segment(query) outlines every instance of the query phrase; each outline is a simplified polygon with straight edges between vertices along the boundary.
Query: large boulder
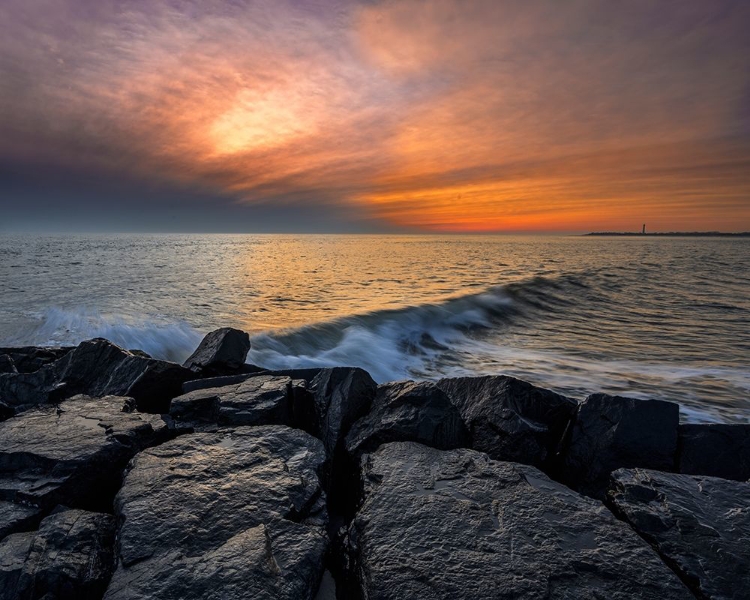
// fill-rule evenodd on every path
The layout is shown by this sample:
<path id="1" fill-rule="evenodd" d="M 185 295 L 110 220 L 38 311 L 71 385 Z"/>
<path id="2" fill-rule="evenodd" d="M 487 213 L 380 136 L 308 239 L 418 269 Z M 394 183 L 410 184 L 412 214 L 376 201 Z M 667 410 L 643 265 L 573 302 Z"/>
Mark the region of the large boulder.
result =
<path id="1" fill-rule="evenodd" d="M 133 354 L 103 339 L 94 339 L 81 344 L 58 363 L 61 373 L 60 378 L 72 393 L 94 396 L 116 395 L 133 397 L 140 411 L 158 413 L 166 413 L 171 399 L 181 393 L 181 384 L 194 376 L 190 371 L 174 363 L 147 358 Z"/>
<path id="2" fill-rule="evenodd" d="M 467 445 L 468 435 L 459 411 L 435 384 L 428 382 L 401 381 L 378 386 L 377 392 L 370 411 L 353 425 L 345 440 L 346 449 L 350 456 L 357 457 L 363 453 L 372 451 L 383 443 L 398 441 L 412 441 L 442 449 L 450 449 Z"/>
<path id="3" fill-rule="evenodd" d="M 327 460 L 321 442 L 301 431 L 281 426 L 244 427 L 182 436 L 161 446 L 144 451 L 134 459 L 114 506 L 120 522 L 118 567 L 105 596 L 107 600 L 143 599 L 176 600 L 215 598 L 229 600 L 250 598 L 295 600 L 312 598 L 321 580 L 327 546 L 325 497 L 318 475 Z"/>
<path id="4" fill-rule="evenodd" d="M 102 597 L 111 576 L 114 560 L 113 553 L 115 533 L 115 520 L 111 515 L 77 510 L 62 510 L 51 515 L 42 521 L 38 531 L 11 535 L 0 542 L 0 600 L 36 599 L 47 598 L 58 600 L 96 600 Z"/>
<path id="5" fill-rule="evenodd" d="M 329 456 L 333 456 L 340 447 L 351 426 L 369 411 L 377 390 L 377 385 L 367 372 L 359 368 L 336 367 L 323 369 L 311 381 L 308 394 L 301 394 L 295 398 L 294 413 L 306 429 L 321 440 Z"/>
<path id="6" fill-rule="evenodd" d="M 240 426 L 249 425 L 290 424 L 291 416 L 292 380 L 287 377 L 259 376 L 243 380 L 239 383 L 221 387 L 196 390 L 173 399 L 170 408 L 170 415 L 178 427 L 187 425 L 195 428 L 205 424 L 213 424 Z"/>
<path id="7" fill-rule="evenodd" d="M 31 373 L 36 371 L 46 365 L 56 361 L 64 356 L 74 349 L 74 347 L 32 347 L 4 347 L 0 348 L 0 355 L 6 355 L 11 358 L 17 371 L 23 373 Z"/>
<path id="8" fill-rule="evenodd" d="M 494 600 L 498 598 L 607 598 L 613 600 L 691 598 L 689 591 L 643 540 L 597 501 L 581 496 L 554 481 L 532 466 L 490 460 L 486 454 L 466 449 L 443 451 L 408 442 L 387 444 L 361 461 L 364 503 L 349 528 L 349 544 L 355 593 L 369 600 L 393 600 L 407 598 Z"/>
<path id="9" fill-rule="evenodd" d="M 181 387 L 184 382 L 195 377 L 193 373 L 177 364 L 136 355 L 119 347 L 104 339 L 99 338 L 83 342 L 58 360 L 45 365 L 35 372 L 0 375 L 0 400 L 12 406 L 25 406 L 56 402 L 77 394 L 96 396 L 117 395 L 133 397 L 140 411 L 159 413 L 167 412 L 170 400 L 181 393 Z"/>
<path id="10" fill-rule="evenodd" d="M 678 451 L 678 472 L 686 474 L 712 476 L 743 481 L 750 479 L 750 424 L 684 424 L 679 426 Z"/>
<path id="11" fill-rule="evenodd" d="M 640 467 L 673 472 L 675 465 L 679 416 L 679 407 L 676 403 L 654 400 L 641 400 L 603 394 L 595 394 L 588 397 L 579 407 L 565 453 L 562 479 L 571 486 L 589 495 L 603 499 L 609 480 L 610 473 L 619 468 Z"/>
<path id="12" fill-rule="evenodd" d="M 45 406 L 27 411 L 0 424 L 0 499 L 48 510 L 58 503 L 77 508 L 109 509 L 112 498 L 121 480 L 122 470 L 136 453 L 144 448 L 167 439 L 169 433 L 166 423 L 157 415 L 123 412 L 129 399 L 118 397 L 94 398 L 79 396 L 62 403 L 59 407 Z"/>
<path id="13" fill-rule="evenodd" d="M 526 382 L 507 376 L 444 378 L 437 383 L 459 409 L 470 433 L 472 448 L 487 453 L 491 458 L 530 464 L 540 467 L 550 466 L 556 459 L 564 433 L 578 408 L 576 401 L 548 390 L 536 387 Z"/>
<path id="14" fill-rule="evenodd" d="M 220 328 L 206 335 L 192 355 L 185 361 L 184 366 L 189 369 L 204 374 L 224 375 L 239 370 L 244 364 L 251 346 L 249 335 L 243 331 L 231 328 Z"/>
<path id="15" fill-rule="evenodd" d="M 624 517 L 640 535 L 650 542 L 668 564 L 674 568 L 699 598 L 744 599 L 750 597 L 750 484 L 711 477 L 684 475 L 637 469 L 621 469 L 613 474 L 608 497 L 616 512 Z"/>

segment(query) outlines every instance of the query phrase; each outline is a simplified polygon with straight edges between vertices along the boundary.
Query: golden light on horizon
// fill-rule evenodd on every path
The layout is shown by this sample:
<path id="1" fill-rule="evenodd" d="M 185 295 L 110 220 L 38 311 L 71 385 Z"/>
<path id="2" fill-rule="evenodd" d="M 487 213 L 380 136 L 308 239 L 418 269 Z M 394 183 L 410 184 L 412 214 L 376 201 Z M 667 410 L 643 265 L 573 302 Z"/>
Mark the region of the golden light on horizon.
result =
<path id="1" fill-rule="evenodd" d="M 560 14 L 522 4 L 478 0 L 470 9 L 455 0 L 436 0 L 428 11 L 419 3 L 406 0 L 346 6 L 333 13 L 309 3 L 230 3 L 183 13 L 163 3 L 145 3 L 125 12 L 104 6 L 99 25 L 70 35 L 63 31 L 48 33 L 55 43 L 31 56 L 26 47 L 39 36 L 31 25 L 14 28 L 0 43 L 7 57 L 25 57 L 29 77 L 10 74 L 0 100 L 0 151 L 38 165 L 111 174 L 145 185 L 152 182 L 199 191 L 224 204 L 323 206 L 354 217 L 357 226 L 435 231 L 622 228 L 646 218 L 674 228 L 750 229 L 750 140 L 747 136 L 747 53 L 736 52 L 747 36 L 741 18 L 750 9 L 739 6 L 720 14 L 707 3 L 668 9 L 664 27 L 655 27 L 650 10 L 603 4 L 594 12 L 583 3 Z M 72 0 L 60 0 L 58 20 L 64 22 Z M 19 0 L 18 23 L 27 23 Z"/>

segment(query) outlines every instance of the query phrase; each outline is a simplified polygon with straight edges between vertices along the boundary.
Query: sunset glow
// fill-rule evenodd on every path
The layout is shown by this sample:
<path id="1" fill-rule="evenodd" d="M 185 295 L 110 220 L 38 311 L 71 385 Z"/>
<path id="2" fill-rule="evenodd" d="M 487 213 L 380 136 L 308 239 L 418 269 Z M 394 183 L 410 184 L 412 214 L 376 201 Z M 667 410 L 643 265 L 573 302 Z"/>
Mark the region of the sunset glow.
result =
<path id="1" fill-rule="evenodd" d="M 223 205 L 326 207 L 347 222 L 385 230 L 466 231 L 575 231 L 636 228 L 646 219 L 657 229 L 750 229 L 750 108 L 748 90 L 750 5 L 742 2 L 682 2 L 665 7 L 646 2 L 619 4 L 589 0 L 576 1 L 561 15 L 555 2 L 436 1 L 362 2 L 187 3 L 179 10 L 163 2 L 59 2 L 47 6 L 44 23 L 34 17 L 39 3 L 11 0 L 0 7 L 4 32 L 0 39 L 0 158 L 13 169 L 62 168 L 69 172 L 114 174 L 138 185 L 195 190 Z M 72 18 L 91 8 L 89 20 Z"/>

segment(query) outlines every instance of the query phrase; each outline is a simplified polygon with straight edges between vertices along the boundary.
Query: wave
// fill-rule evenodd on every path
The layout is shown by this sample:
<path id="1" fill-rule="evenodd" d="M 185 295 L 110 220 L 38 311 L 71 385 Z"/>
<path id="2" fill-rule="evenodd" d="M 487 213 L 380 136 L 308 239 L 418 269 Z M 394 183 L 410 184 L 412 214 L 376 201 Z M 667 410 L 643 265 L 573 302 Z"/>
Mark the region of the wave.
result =
<path id="1" fill-rule="evenodd" d="M 285 368 L 319 366 L 360 366 L 369 370 L 377 380 L 384 381 L 407 377 L 429 377 L 439 362 L 447 360 L 453 349 L 470 343 L 470 332 L 495 327 L 520 315 L 523 303 L 529 309 L 534 309 L 533 293 L 560 287 L 556 282 L 536 277 L 528 282 L 492 288 L 480 293 L 453 298 L 442 303 L 387 310 L 345 317 L 296 329 L 262 333 L 253 336 L 248 361 L 267 368 Z M 30 316 L 30 321 L 18 324 L 17 333 L 2 340 L 4 345 L 73 345 L 94 337 L 104 337 L 123 347 L 140 349 L 157 358 L 181 362 L 194 350 L 205 332 L 183 321 L 172 321 L 167 318 L 114 315 L 87 308 L 75 309 L 51 307 Z M 547 293 L 546 302 L 554 302 L 553 297 Z"/>
<path id="2" fill-rule="evenodd" d="M 82 341 L 98 337 L 103 337 L 124 348 L 142 350 L 154 357 L 178 362 L 182 362 L 192 353 L 202 338 L 202 333 L 185 322 L 173 322 L 151 318 L 147 319 L 121 315 L 108 315 L 92 309 L 69 310 L 57 307 L 51 307 L 31 316 L 31 322 L 18 327 L 18 333 L 11 335 L 3 340 L 3 344 L 9 346 L 21 345 L 54 346 L 76 345 Z"/>
<path id="3" fill-rule="evenodd" d="M 443 368 L 463 349 L 472 343 L 471 332 L 495 327 L 519 314 L 519 309 L 512 297 L 510 289 L 503 287 L 449 300 L 440 304 L 428 304 L 401 309 L 385 310 L 343 318 L 290 331 L 267 333 L 253 336 L 249 362 L 273 369 L 324 366 L 359 366 L 369 371 L 375 380 L 380 382 L 408 378 L 430 378 L 443 372 Z"/>
<path id="4" fill-rule="evenodd" d="M 497 345 L 480 342 L 484 333 L 491 332 L 495 340 L 506 327 L 534 321 L 543 313 L 555 313 L 574 303 L 576 294 L 587 286 L 578 276 L 566 276 L 553 279 L 538 277 L 517 283 L 493 287 L 481 292 L 448 299 L 440 303 L 426 304 L 399 309 L 381 310 L 366 314 L 350 316 L 289 331 L 265 333 L 253 337 L 249 362 L 273 369 L 302 368 L 320 366 L 359 366 L 369 371 L 375 380 L 381 382 L 408 378 L 429 379 L 443 376 L 473 373 L 477 358 L 474 353 L 484 354 Z"/>
<path id="5" fill-rule="evenodd" d="M 747 421 L 747 409 L 740 400 L 750 394 L 750 373 L 746 369 L 700 362 L 673 363 L 643 360 L 635 339 L 633 351 L 582 355 L 579 347 L 556 346 L 562 339 L 541 324 L 557 317 L 574 329 L 581 326 L 579 307 L 602 292 L 602 288 L 579 275 L 552 279 L 540 277 L 436 303 L 348 316 L 295 329 L 253 334 L 248 362 L 270 369 L 346 366 L 361 366 L 379 382 L 406 379 L 435 379 L 448 376 L 508 374 L 580 399 L 591 392 L 603 391 L 643 398 L 657 398 L 680 402 L 684 417 L 691 421 Z M 143 318 L 104 314 L 96 311 L 52 308 L 37 313 L 15 338 L 2 340 L 5 345 L 69 345 L 94 337 L 104 337 L 123 347 L 141 349 L 158 358 L 182 362 L 196 348 L 205 332 L 185 322 L 156 317 Z M 552 340 L 546 347 L 534 348 L 533 338 Z M 591 326 L 602 327 L 599 319 Z"/>

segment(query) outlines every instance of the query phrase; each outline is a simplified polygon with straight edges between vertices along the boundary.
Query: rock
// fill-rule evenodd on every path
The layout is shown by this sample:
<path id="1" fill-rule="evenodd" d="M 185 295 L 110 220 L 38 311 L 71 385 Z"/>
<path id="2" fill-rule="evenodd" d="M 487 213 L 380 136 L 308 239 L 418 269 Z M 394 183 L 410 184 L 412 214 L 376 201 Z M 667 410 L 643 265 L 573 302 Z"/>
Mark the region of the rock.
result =
<path id="1" fill-rule="evenodd" d="M 442 599 L 557 598 L 605 598 L 614 600 L 692 598 L 690 593 L 650 547 L 625 524 L 617 520 L 600 502 L 581 496 L 553 481 L 534 467 L 492 460 L 485 454 L 465 449 L 443 451 L 408 442 L 386 444 L 362 459 L 364 502 L 349 529 L 350 564 L 358 594 L 369 600 L 416 598 Z"/>
<path id="2" fill-rule="evenodd" d="M 458 408 L 470 432 L 472 448 L 487 453 L 491 458 L 519 462 L 547 468 L 556 458 L 565 431 L 577 410 L 577 401 L 508 376 L 485 376 L 442 379 L 437 384 Z"/>
<path id="3" fill-rule="evenodd" d="M 295 417 L 307 425 L 308 431 L 323 441 L 327 454 L 332 457 L 355 421 L 366 414 L 369 410 L 377 390 L 377 385 L 367 372 L 359 368 L 334 367 L 321 370 L 310 383 L 310 393 L 306 395 L 300 394 L 294 406 Z"/>
<path id="4" fill-rule="evenodd" d="M 183 394 L 199 390 L 217 388 L 241 383 L 255 376 L 255 374 L 240 374 L 236 375 L 232 375 L 212 377 L 187 381 L 182 386 L 182 390 Z"/>
<path id="5" fill-rule="evenodd" d="M 622 467 L 640 467 L 673 472 L 675 464 L 679 415 L 678 404 L 655 400 L 640 400 L 602 394 L 595 394 L 588 397 L 579 407 L 565 454 L 562 478 L 568 484 L 584 493 L 600 498 L 604 496 L 611 472 Z"/>
<path id="6" fill-rule="evenodd" d="M 177 424 L 199 425 L 203 423 L 214 423 L 239 426 L 246 425 L 290 424 L 291 387 L 292 381 L 287 377 L 258 376 L 243 381 L 237 384 L 214 388 L 196 390 L 173 399 L 170 408 L 170 414 Z"/>
<path id="7" fill-rule="evenodd" d="M 322 368 L 314 367 L 312 368 L 280 369 L 270 370 L 264 371 L 262 374 L 280 376 L 287 376 L 299 380 L 304 380 L 309 383 L 322 371 L 325 370 Z"/>
<path id="8" fill-rule="evenodd" d="M 357 421 L 352 427 L 345 440 L 347 452 L 352 456 L 358 458 L 363 452 L 371 452 L 383 443 L 397 441 L 412 441 L 442 449 L 451 449 L 467 445 L 468 434 L 459 412 L 446 395 L 434 383 L 426 382 L 401 381 L 378 386 L 376 395 L 369 413 Z"/>
<path id="9" fill-rule="evenodd" d="M 0 354 L 0 374 L 14 374 L 18 373 L 18 371 L 13 360 L 10 355 L 6 354 Z"/>
<path id="10" fill-rule="evenodd" d="M 36 371 L 45 365 L 52 363 L 58 360 L 75 348 L 71 347 L 50 348 L 40 347 L 6 347 L 0 348 L 0 354 L 6 354 L 12 359 L 18 372 L 23 373 L 31 373 Z"/>
<path id="11" fill-rule="evenodd" d="M 208 374 L 224 375 L 240 369 L 244 364 L 251 346 L 249 335 L 245 332 L 231 328 L 222 328 L 211 332 L 205 336 L 193 354 L 185 361 L 184 366 L 190 370 Z"/>
<path id="12" fill-rule="evenodd" d="M 679 426 L 678 451 L 678 471 L 685 474 L 704 475 L 744 481 L 750 480 L 750 425 L 744 424 L 684 424 Z"/>
<path id="13" fill-rule="evenodd" d="M 250 598 L 311 599 L 322 578 L 324 556 L 327 548 L 325 496 L 318 475 L 327 460 L 321 443 L 304 432 L 281 426 L 244 427 L 182 436 L 164 445 L 141 452 L 133 461 L 114 505 L 122 525 L 119 535 L 119 564 L 105 596 L 106 600 L 220 598 L 226 600 Z"/>
<path id="14" fill-rule="evenodd" d="M 42 511 L 37 507 L 18 504 L 8 501 L 0 500 L 0 540 L 10 534 L 34 529 L 38 524 L 42 516 Z"/>
<path id="15" fill-rule="evenodd" d="M 51 598 L 58 600 L 93 600 L 101 597 L 111 576 L 113 565 L 113 551 L 115 532 L 115 521 L 111 515 L 75 510 L 63 510 L 49 516 L 42 521 L 38 531 L 11 535 L 0 543 L 0 600 Z"/>
<path id="16" fill-rule="evenodd" d="M 46 406 L 27 411 L 0 424 L 0 498 L 38 507 L 45 511 L 59 503 L 75 508 L 109 510 L 111 500 L 120 482 L 122 471 L 131 457 L 144 448 L 167 439 L 169 433 L 166 423 L 157 415 L 121 412 L 126 398 L 108 397 L 97 399 L 81 396 L 65 401 L 60 407 Z"/>
<path id="17" fill-rule="evenodd" d="M 170 400 L 181 393 L 182 383 L 195 376 L 192 372 L 174 363 L 137 356 L 101 338 L 83 342 L 77 347 L 55 362 L 46 365 L 33 373 L 0 375 L 0 400 L 14 406 L 25 406 L 57 402 L 77 394 L 96 396 L 117 395 L 134 397 L 140 411 L 159 413 L 167 412 Z"/>
<path id="18" fill-rule="evenodd" d="M 8 405 L 1 401 L 0 402 L 0 421 L 3 421 L 15 415 L 15 409 L 11 406 Z"/>
<path id="19" fill-rule="evenodd" d="M 193 376 L 190 371 L 174 363 L 136 356 L 103 339 L 94 339 L 80 344 L 77 348 L 63 359 L 61 366 L 62 371 L 60 379 L 66 384 L 71 392 L 96 396 L 117 395 L 135 398 L 139 411 L 158 413 L 167 413 L 170 399 L 180 394 L 182 384 Z"/>
<path id="20" fill-rule="evenodd" d="M 667 563 L 673 567 L 700 598 L 744 599 L 750 596 L 750 484 L 711 477 L 672 474 L 638 469 L 620 469 L 613 474 L 608 495 L 614 509 L 628 521 L 638 533 L 653 545 Z"/>
<path id="21" fill-rule="evenodd" d="M 66 397 L 65 384 L 60 381 L 56 372 L 54 363 L 31 373 L 0 373 L 0 401 L 4 406 L 11 407 L 14 412 L 21 411 L 39 404 L 58 402 Z"/>

